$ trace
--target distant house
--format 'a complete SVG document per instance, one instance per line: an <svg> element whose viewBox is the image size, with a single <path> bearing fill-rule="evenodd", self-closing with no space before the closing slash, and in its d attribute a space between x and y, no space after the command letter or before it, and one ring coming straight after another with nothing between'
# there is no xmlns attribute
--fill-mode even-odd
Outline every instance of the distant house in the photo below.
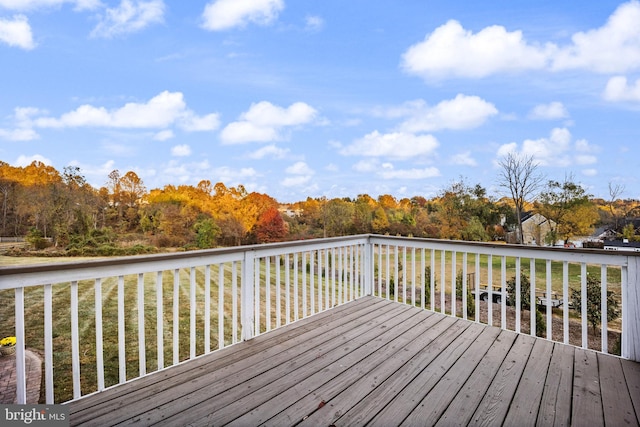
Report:
<svg viewBox="0 0 640 427"><path fill-rule="evenodd" d="M543 246L547 235L555 226L555 222L546 218L538 213L530 212L525 212L522 217L523 244L528 245L534 245ZM507 241L510 243L518 243L518 239L517 232L512 232L507 234Z"/></svg>
<svg viewBox="0 0 640 427"><path fill-rule="evenodd" d="M610 240L604 242L604 249L606 250L619 251L623 251L640 252L640 242L630 242L627 238L622 240Z"/></svg>

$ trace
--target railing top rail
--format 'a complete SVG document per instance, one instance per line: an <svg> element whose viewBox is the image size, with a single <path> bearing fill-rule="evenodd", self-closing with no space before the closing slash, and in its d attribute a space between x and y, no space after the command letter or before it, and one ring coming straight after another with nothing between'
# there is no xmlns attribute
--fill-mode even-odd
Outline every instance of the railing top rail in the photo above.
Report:
<svg viewBox="0 0 640 427"><path fill-rule="evenodd" d="M448 240L394 236L370 235L370 242L376 244L415 247L463 252L469 252L490 255L518 256L526 258L549 259L553 260L594 263L604 263L619 266L628 265L627 257L640 257L640 252L618 252L596 249L545 247L535 246L495 243Z"/></svg>
<svg viewBox="0 0 640 427"><path fill-rule="evenodd" d="M245 252L253 252L258 256L266 256L290 253L301 251L324 249L368 242L368 235L357 235L353 236L251 245L181 252L94 259L53 263L45 263L29 265L21 265L0 267L0 289L10 289L22 286L29 286L46 283L56 283L65 281L91 279L101 277L166 270L195 265L202 265L243 260Z"/></svg>
<svg viewBox="0 0 640 427"><path fill-rule="evenodd" d="M618 266L626 266L630 257L639 257L640 253L632 252L614 252L602 250L573 248L556 248L432 239L365 234L352 236L273 243L172 253L168 253L40 264L0 267L0 290L46 283L57 283L65 281L91 279L110 276L168 270L190 266L211 264L243 260L245 253L250 252L259 257L270 256L305 251L328 249L367 243L475 253L500 256L517 256L525 258L550 259L560 261L600 263Z"/></svg>

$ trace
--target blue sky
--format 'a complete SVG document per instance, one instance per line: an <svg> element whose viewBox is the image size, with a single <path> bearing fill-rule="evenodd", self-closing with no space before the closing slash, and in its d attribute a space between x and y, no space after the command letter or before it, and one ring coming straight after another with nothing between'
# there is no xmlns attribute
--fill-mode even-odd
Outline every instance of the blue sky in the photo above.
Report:
<svg viewBox="0 0 640 427"><path fill-rule="evenodd" d="M0 0L0 160L19 167L38 160L62 170L66 166L78 166L92 186L103 187L111 170L135 171L148 189L210 180L269 194L282 202L301 201L308 196L355 197L359 194L431 197L461 177L470 185L478 183L499 197L497 161L509 152L534 156L546 178L560 180L570 175L596 197L608 198L608 183L623 185L625 198L640 198L640 2L528 1L457 2L443 1L228 0L202 1L134 0Z"/></svg>

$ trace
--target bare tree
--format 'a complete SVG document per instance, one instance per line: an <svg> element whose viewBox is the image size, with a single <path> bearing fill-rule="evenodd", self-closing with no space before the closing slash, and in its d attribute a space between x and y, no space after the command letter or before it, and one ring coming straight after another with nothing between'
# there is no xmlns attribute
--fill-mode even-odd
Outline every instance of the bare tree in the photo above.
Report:
<svg viewBox="0 0 640 427"><path fill-rule="evenodd" d="M618 216L615 211L615 203L620 195L625 191L625 186L619 183L614 185L611 181L608 184L609 195L610 197L607 202L611 215L614 221L614 230L618 231Z"/></svg>
<svg viewBox="0 0 640 427"><path fill-rule="evenodd" d="M544 176L537 172L539 164L535 163L532 156L520 156L513 153L509 153L503 159L498 162L501 167L498 184L503 188L507 189L514 203L518 225L518 239L519 243L523 243L522 217L524 210L525 204L529 198L534 196L544 180Z"/></svg>

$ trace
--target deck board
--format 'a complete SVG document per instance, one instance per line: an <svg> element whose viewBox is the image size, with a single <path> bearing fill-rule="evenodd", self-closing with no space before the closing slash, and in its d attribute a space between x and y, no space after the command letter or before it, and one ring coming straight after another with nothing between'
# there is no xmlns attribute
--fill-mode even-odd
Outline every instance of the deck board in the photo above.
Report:
<svg viewBox="0 0 640 427"><path fill-rule="evenodd" d="M627 390L626 383L620 360L608 357L598 353L598 362L599 368L603 411L606 424L623 426L628 425L638 425L631 398Z"/></svg>
<svg viewBox="0 0 640 427"><path fill-rule="evenodd" d="M571 402L573 378L573 370L574 348L569 346L561 345L554 345L553 353L546 379L536 426L564 426L569 425L571 417Z"/></svg>
<svg viewBox="0 0 640 427"><path fill-rule="evenodd" d="M536 340L533 347L531 354L518 385L505 420L505 425L534 426L536 423L539 407L544 389L544 385L551 359L554 343L544 340Z"/></svg>
<svg viewBox="0 0 640 427"><path fill-rule="evenodd" d="M640 364L610 356L427 311L374 297L365 297L282 327L249 340L69 403L71 425L264 425L271 426L294 425L443 425L638 425L640 404Z"/></svg>

